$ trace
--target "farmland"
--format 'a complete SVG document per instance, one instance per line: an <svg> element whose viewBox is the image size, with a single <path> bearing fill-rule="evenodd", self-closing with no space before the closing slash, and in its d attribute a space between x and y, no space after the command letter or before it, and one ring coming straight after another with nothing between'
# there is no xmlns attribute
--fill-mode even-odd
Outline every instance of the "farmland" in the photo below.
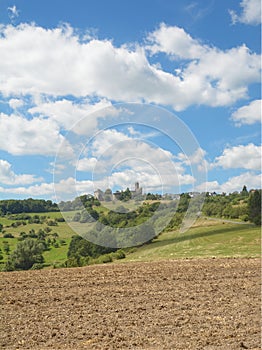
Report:
<svg viewBox="0 0 262 350"><path fill-rule="evenodd" d="M26 234L43 230L51 240L55 238L57 244L50 244L50 249L44 252L44 269L39 271L23 271L1 272L2 323L0 347L8 350L21 349L51 349L74 350L86 349L183 350L242 349L260 349L260 228L250 223L202 217L185 233L180 233L178 229L165 230L151 242L142 246L125 249L126 258L107 264L95 265L82 267L53 269L66 261L69 243L74 233L67 223L62 220L59 212L29 214L39 219L39 223L28 221L22 225L11 225L18 221L8 215L1 218L3 227L0 240L0 246L3 252L4 242L9 242L10 252L14 250L23 230ZM65 214L69 220L75 215L72 211ZM13 238L4 238L7 233L13 234ZM8 258L4 252L4 261Z"/></svg>
<svg viewBox="0 0 262 350"><path fill-rule="evenodd" d="M110 349L163 350L228 349L232 350L243 349L260 349L260 259L237 259L217 258L215 259L194 259L162 260L157 262L98 265L79 268L32 271L1 272L2 305L1 348L9 350L18 349L67 349Z"/></svg>

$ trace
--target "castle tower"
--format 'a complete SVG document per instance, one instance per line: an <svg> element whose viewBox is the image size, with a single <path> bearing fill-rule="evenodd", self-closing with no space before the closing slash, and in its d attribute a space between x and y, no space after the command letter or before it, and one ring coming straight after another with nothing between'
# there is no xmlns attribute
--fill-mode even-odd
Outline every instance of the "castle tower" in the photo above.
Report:
<svg viewBox="0 0 262 350"><path fill-rule="evenodd" d="M139 192L139 182L136 182L135 185L135 192Z"/></svg>

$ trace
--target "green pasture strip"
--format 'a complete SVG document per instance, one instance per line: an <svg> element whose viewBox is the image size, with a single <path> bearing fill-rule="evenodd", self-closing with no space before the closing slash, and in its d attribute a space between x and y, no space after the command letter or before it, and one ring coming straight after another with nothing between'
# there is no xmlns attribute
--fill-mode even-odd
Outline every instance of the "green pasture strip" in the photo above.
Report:
<svg viewBox="0 0 262 350"><path fill-rule="evenodd" d="M260 243L261 232L260 228L252 225L220 224L209 226L192 228L183 234L177 231L163 233L150 244L135 248L132 253L128 254L124 261L147 261L163 259L188 258L205 257L259 257L261 254L261 241Z"/></svg>
<svg viewBox="0 0 262 350"><path fill-rule="evenodd" d="M67 238L69 239L65 239L66 244L65 245L61 245L57 248L51 247L52 248L48 251L43 252L43 256L45 260L45 265L54 265L58 263L63 263L67 259L67 255L68 249L70 242L71 239Z"/></svg>
<svg viewBox="0 0 262 350"><path fill-rule="evenodd" d="M63 239L68 238L75 234L75 233L71 228L66 222L59 222L58 225L54 226L49 226L44 223L45 224L33 224L21 225L17 227L5 227L4 229L5 233L12 233L15 237L19 237L20 233L20 232L24 232L28 234L30 230L34 229L36 233L41 229L48 227L51 229L51 232L48 234L51 235L56 232L59 236L59 238Z"/></svg>

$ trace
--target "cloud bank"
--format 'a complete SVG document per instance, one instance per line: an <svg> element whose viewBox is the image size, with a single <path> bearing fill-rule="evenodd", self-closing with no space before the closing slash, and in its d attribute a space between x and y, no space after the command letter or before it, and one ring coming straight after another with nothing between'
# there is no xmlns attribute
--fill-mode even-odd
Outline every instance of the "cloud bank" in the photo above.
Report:
<svg viewBox="0 0 262 350"><path fill-rule="evenodd" d="M248 85L260 81L260 56L252 52L244 45L224 50L203 44L198 40L193 38L181 28L164 24L147 36L147 45L141 45L137 44L132 47L124 44L119 47L115 46L112 41L93 39L87 41L82 38L68 25L51 29L46 29L42 27L30 24L22 24L16 26L9 25L0 27L0 66L1 80L0 91L4 96L43 95L61 96L72 95L77 97L96 96L102 99L117 101L130 101L154 103L171 106L176 110L182 110L194 104L213 106L226 106L248 96ZM166 72L159 65L151 63L151 58L160 52L166 54L173 64L175 73Z"/></svg>

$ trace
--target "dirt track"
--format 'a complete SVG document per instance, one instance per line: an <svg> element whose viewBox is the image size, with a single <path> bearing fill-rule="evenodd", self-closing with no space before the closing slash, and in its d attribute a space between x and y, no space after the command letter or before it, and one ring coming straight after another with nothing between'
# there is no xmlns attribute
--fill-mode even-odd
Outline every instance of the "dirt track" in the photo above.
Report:
<svg viewBox="0 0 262 350"><path fill-rule="evenodd" d="M73 349L122 349L147 350L182 349L217 350L246 349L260 349L260 259L202 259L200 260L179 260L148 263L139 263L103 265L80 268L23 272L1 273L2 303L0 345L1 349Z"/></svg>

